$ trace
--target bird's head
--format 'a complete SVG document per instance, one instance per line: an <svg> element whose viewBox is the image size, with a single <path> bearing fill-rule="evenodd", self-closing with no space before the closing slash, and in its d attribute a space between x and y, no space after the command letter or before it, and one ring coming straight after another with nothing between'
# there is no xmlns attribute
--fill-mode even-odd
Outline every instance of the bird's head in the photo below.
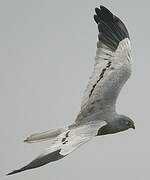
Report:
<svg viewBox="0 0 150 180"><path fill-rule="evenodd" d="M131 128L134 129L135 129L135 126L133 120L132 120L128 117L123 115L119 115L118 120L118 124L120 128L120 130L123 130L121 131L126 130L127 130Z"/></svg>

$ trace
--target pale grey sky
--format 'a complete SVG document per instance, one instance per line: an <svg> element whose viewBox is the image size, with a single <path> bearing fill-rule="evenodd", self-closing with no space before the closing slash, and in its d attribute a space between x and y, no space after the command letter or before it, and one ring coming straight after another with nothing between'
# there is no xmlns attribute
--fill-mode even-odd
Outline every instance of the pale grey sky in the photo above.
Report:
<svg viewBox="0 0 150 180"><path fill-rule="evenodd" d="M148 0L139 1L131 0L122 1L118 0L112 1L108 1L88 0L84 1L78 0L74 1L68 0L64 1L34 0L18 1L20 0L1 0L0 3L0 76L0 137L1 141L0 156L1 161L0 166L0 179L23 180L31 179L42 180L50 179L81 180L101 179L104 180L134 180L149 179L149 159L150 148L149 139L150 135L149 104L149 94L150 90L149 79L150 73L149 69L150 65L149 44L150 23L149 18L150 14L149 10L150 4ZM30 134L70 124L75 120L76 116L80 109L81 98L89 76L93 67L97 37L97 27L93 20L94 8L102 3L124 21L129 31L132 42L133 70L133 74L121 92L117 105L117 111L122 114L126 114L134 120L136 125L136 131L131 130L121 133L96 138L62 160L47 165L40 168L7 177L4 175L12 170L22 167L32 160L49 146L49 142L40 143L28 145L22 142Z"/></svg>

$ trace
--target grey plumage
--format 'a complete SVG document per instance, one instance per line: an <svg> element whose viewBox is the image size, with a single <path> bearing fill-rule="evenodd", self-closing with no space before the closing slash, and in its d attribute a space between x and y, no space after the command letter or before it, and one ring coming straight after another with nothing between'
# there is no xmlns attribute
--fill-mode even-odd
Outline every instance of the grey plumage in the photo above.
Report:
<svg viewBox="0 0 150 180"><path fill-rule="evenodd" d="M130 57L131 46L128 32L125 26L122 21L111 13L108 9L101 5L100 8L96 8L94 18L98 26L99 33L98 38L97 48L95 60L94 69L84 93L81 104L81 110L78 115L75 121L72 125L66 127L48 131L41 133L34 134L28 137L25 142L29 143L41 141L46 140L52 140L51 146L42 154L26 166L20 169L13 171L7 175L11 175L19 172L38 167L42 166L50 162L55 161L64 157L76 149L96 136L99 136L107 134L111 134L127 130L131 128L135 129L134 123L129 117L122 115L117 114L115 107L117 98L121 89L131 74L131 63L130 65L131 55Z"/></svg>

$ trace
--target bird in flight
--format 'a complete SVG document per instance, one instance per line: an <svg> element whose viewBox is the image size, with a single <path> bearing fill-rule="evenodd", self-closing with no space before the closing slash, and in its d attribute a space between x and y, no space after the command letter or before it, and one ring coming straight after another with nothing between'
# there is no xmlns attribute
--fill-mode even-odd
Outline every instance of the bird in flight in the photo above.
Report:
<svg viewBox="0 0 150 180"><path fill-rule="evenodd" d="M17 170L13 171L6 175L11 175L17 173L42 166L46 164L63 158L85 143L91 140L93 137L116 133L127 130L131 128L135 129L134 122L128 117L124 115L117 114L115 107L117 98L121 89L130 76L131 74L131 47L129 35L127 30L125 26L121 20L110 12L108 9L101 5L100 8L95 8L95 12L94 19L97 24L99 33L98 38L94 69L90 77L86 88L83 97L81 104L81 109L74 123L64 128L60 128L51 130L45 132L34 134L28 137L24 142L30 143L42 141L47 140L52 140L50 147L42 154L25 166Z"/></svg>

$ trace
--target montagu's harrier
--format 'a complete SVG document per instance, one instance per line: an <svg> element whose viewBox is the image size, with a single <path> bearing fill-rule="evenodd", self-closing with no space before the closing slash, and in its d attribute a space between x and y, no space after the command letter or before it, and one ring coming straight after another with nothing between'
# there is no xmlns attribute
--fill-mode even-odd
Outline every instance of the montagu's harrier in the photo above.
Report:
<svg viewBox="0 0 150 180"><path fill-rule="evenodd" d="M131 72L131 55L130 57L131 47L130 40L128 32L125 26L121 20L110 12L108 9L103 6L99 6L101 7L95 9L96 14L94 15L94 19L98 26L99 33L95 60L94 69L91 76L90 75L89 81L84 93L81 105L81 110L78 115L74 123L66 127L35 134L28 137L25 142L29 143L47 140L52 140L51 146L42 154L25 166L8 174L11 175L23 171L39 167L51 162L58 160L66 156L73 151L96 136L99 136L107 134L111 134L127 130L131 128L135 129L134 123L128 116L122 115L117 114L115 108L116 100L121 89L127 80L130 76Z"/></svg>

